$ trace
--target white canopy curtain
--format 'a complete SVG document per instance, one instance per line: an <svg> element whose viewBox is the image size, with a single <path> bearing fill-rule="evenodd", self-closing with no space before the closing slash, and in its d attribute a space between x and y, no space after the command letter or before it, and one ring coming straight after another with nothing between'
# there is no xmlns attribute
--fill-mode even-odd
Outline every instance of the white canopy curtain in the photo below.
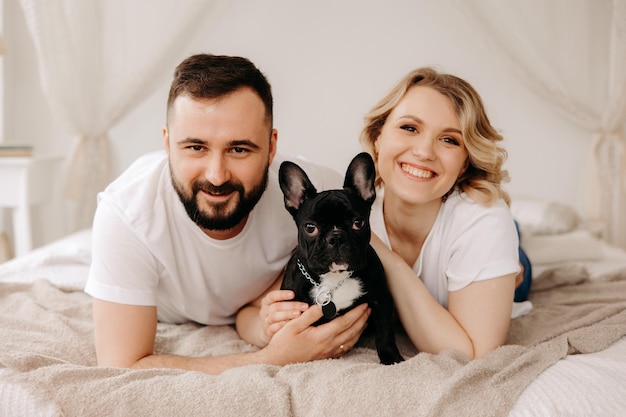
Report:
<svg viewBox="0 0 626 417"><path fill-rule="evenodd" d="M108 131L112 126L144 99L172 73L175 66L185 55L202 30L207 30L224 9L229 0L161 0L139 1L113 0L20 0L29 30L35 44L42 86L55 115L66 123L71 133L76 136L75 147L69 161L66 182L66 197L77 202L78 211L73 229L90 226L96 204L96 194L110 182L109 144Z"/></svg>
<svg viewBox="0 0 626 417"><path fill-rule="evenodd" d="M533 90L555 105L570 120L588 130L592 141L589 174L590 181L588 195L589 207L588 218L596 225L604 239L626 249L626 138L624 130L626 123L626 0L520 0L516 1L488 0L453 0L454 5L472 22L472 28L510 65L512 70Z"/></svg>

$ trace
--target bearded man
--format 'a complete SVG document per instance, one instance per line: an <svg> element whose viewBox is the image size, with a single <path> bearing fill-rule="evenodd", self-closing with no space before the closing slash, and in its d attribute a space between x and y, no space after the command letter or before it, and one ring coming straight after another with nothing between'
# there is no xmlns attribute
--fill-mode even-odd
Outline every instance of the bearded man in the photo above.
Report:
<svg viewBox="0 0 626 417"><path fill-rule="evenodd" d="M180 368L216 374L233 367L251 364L287 364L331 357L335 354L338 335L346 339L345 345L353 346L363 330L369 313L366 305L323 326L309 327L323 315L319 307L289 301L294 295L288 291L278 291L284 268L298 239L293 220L285 209L277 178L278 167L284 158L277 153L277 131L273 126L273 102L270 84L254 64L242 57L197 54L186 59L176 67L168 98L166 121L163 132L165 150L141 157L99 195L93 227L91 268L85 290L93 299L95 342L98 365L133 368ZM265 347L253 352L210 357L188 357L153 353L158 322L179 323L194 322L206 325L235 325L245 339L259 340L258 335L267 331L260 314L262 301L267 296L289 311L290 317L279 330L273 329ZM298 160L306 167L318 189L335 188L340 182L339 177L318 166Z"/></svg>

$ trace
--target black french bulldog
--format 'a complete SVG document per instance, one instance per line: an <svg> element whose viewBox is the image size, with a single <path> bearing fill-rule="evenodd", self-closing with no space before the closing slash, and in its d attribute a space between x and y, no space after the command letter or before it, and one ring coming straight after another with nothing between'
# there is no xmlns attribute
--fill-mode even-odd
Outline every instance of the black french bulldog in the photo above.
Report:
<svg viewBox="0 0 626 417"><path fill-rule="evenodd" d="M374 327L376 349L382 364L392 364L404 361L396 345L394 330L394 306L381 262L374 250L369 244L371 233L369 222L370 209L375 199L375 169L373 160L368 153L363 152L354 157L347 170L343 189L325 191L318 193L305 172L295 163L286 161L281 164L279 171L279 183L284 195L285 208L292 214L298 228L298 245L288 263L281 288L295 291L295 301L321 304L324 315L316 324L322 324L364 302L368 303L372 310L369 322Z"/></svg>

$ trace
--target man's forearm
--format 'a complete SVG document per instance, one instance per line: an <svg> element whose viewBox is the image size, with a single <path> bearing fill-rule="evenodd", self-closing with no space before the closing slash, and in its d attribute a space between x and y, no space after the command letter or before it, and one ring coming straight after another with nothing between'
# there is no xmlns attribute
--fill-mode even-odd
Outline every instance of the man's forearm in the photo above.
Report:
<svg viewBox="0 0 626 417"><path fill-rule="evenodd" d="M236 329L240 337L246 342L259 347L265 347L269 342L263 330L263 328L260 322L259 312L259 308L253 305L249 305L242 308L238 313L236 319Z"/></svg>
<svg viewBox="0 0 626 417"><path fill-rule="evenodd" d="M258 351L211 357L200 357L196 358L171 355L150 355L141 359L131 366L132 369L144 369L165 368L198 371L213 375L217 375L229 369L241 366L257 364L280 365L285 365L279 359L274 357L268 352L263 350Z"/></svg>

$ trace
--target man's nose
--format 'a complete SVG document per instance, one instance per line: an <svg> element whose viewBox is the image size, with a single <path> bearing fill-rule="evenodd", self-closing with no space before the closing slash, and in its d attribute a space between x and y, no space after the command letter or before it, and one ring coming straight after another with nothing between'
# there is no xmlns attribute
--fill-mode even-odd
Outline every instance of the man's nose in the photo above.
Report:
<svg viewBox="0 0 626 417"><path fill-rule="evenodd" d="M223 155L219 154L214 154L209 160L206 167L205 173L205 177L209 182L215 186L219 186L229 181L231 177L229 168L228 163Z"/></svg>

